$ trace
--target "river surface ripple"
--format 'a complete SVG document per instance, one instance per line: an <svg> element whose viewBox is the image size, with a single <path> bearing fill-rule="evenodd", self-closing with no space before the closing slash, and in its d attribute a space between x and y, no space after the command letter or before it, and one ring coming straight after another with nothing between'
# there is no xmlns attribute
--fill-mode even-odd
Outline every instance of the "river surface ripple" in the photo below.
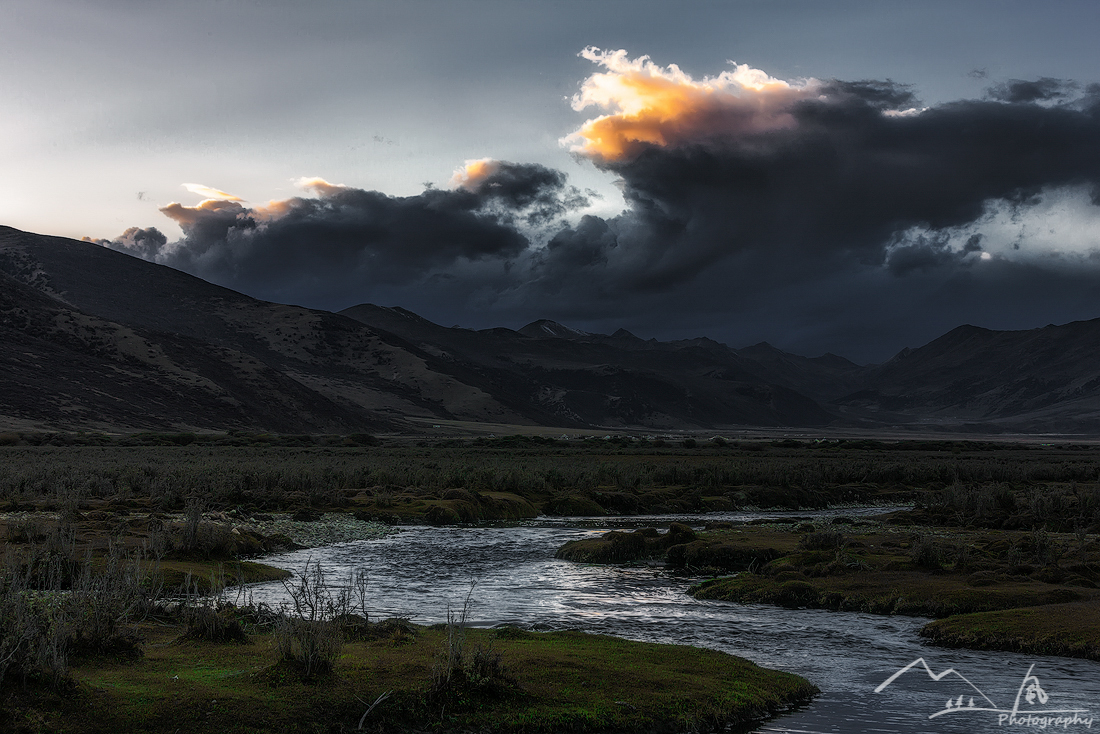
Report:
<svg viewBox="0 0 1100 734"><path fill-rule="evenodd" d="M472 586L470 624L481 627L510 624L536 629L578 629L643 641L695 645L742 656L761 665L800 674L818 685L823 693L809 705L760 726L758 732L819 733L959 733L1041 729L1038 717L1030 725L999 723L997 712L962 711L928 718L961 695L983 705L982 692L1000 709L1011 709L1030 666L1048 700L1045 704L1020 702L1018 720L1040 709L1083 709L1080 719L1100 714L1100 664L1084 660L938 648L924 644L916 634L927 619L785 608L696 600L684 593L693 580L668 575L658 566L598 566L555 560L554 553L564 542L605 532L609 527L664 526L676 519L697 527L711 521L835 513L737 513L609 519L546 518L507 527L408 527L387 537L281 554L263 559L268 564L300 573L307 560L319 561L331 580L340 581L356 569L367 570L373 618L401 615L424 625L446 620L448 609L460 610ZM921 657L936 674L953 667L981 692L951 674L935 683L919 665L876 695L874 689L900 668ZM287 598L280 582L250 586L254 601L278 604ZM855 517L884 510L846 508L838 513ZM1073 732L1090 730L1080 722L1048 727Z"/></svg>

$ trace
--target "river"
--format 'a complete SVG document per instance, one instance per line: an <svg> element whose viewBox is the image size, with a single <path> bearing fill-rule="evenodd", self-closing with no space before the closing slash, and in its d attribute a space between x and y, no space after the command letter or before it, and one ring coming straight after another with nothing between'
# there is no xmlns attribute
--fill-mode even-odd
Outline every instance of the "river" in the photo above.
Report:
<svg viewBox="0 0 1100 734"><path fill-rule="evenodd" d="M281 554L263 559L265 563L301 573L307 560L319 561L331 579L341 580L357 568L368 573L371 617L402 616L422 625L446 620L448 610L460 611L467 596L470 600L469 625L483 627L510 624L532 629L579 629L637 640L709 647L749 659L763 666L798 673L815 683L823 693L810 704L759 726L759 732L864 734L927 732L950 733L1041 729L1040 711L1079 709L1078 720L1059 730L1087 731L1081 720L1100 713L1100 663L1064 658L946 649L926 645L916 634L926 619L694 600L684 592L694 580L670 575L658 566L596 566L557 560L553 554L564 542L604 532L610 527L665 526L674 519L700 528L704 522L815 514L774 512L608 519L545 518L501 527L407 527L387 537ZM1011 710L1029 668L1048 701L1029 703L1021 696L1014 727L991 711L957 711L928 718L962 695L965 708L974 697L976 706ZM935 674L954 667L973 687L952 673L937 682L919 665L877 694L874 689L902 667L921 657ZM281 583L251 586L254 601L277 604L286 598ZM846 508L843 515L871 514L882 510Z"/></svg>

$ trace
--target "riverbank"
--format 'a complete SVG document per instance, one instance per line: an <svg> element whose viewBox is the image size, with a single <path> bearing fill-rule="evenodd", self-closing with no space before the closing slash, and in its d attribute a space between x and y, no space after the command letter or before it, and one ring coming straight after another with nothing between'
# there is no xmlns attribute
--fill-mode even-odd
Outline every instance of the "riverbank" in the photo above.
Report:
<svg viewBox="0 0 1100 734"><path fill-rule="evenodd" d="M180 640L181 627L144 624L140 630L146 639L144 657L126 661L99 659L73 664L70 683L61 688L6 686L0 699L0 728L17 733L139 731L151 734L297 732L312 734L353 731L360 725L367 731L620 732L685 731L743 725L774 715L810 699L818 690L799 676L768 670L728 654L691 647L649 644L575 632L534 633L512 628L463 631L467 653L488 660L494 674L481 680L472 674L441 692L433 686L433 672L447 647L447 628L394 624L388 633L346 642L333 673L309 679L279 661L271 634L253 633L248 644Z"/></svg>
<svg viewBox="0 0 1100 734"><path fill-rule="evenodd" d="M146 583L170 592L180 589L205 592L228 585L239 585L289 578L289 572L249 559L269 553L382 537L397 531L383 524L358 518L350 512L253 513L239 510L168 513L117 503L97 503L86 509L62 511L25 510L0 513L0 544L12 564L23 567L62 560L75 562L89 557L100 563L108 553L125 554L138 558L147 578Z"/></svg>
<svg viewBox="0 0 1100 734"><path fill-rule="evenodd" d="M876 520L838 517L829 522L772 522L724 527L697 534L675 525L664 535L652 529L614 533L567 544L558 551L559 557L590 562L618 562L657 557L674 567L696 572L738 573L705 581L689 590L697 598L801 608L947 618L927 626L921 634L935 643L970 648L1096 658L1100 645L1100 544L1092 535L914 525L908 524L915 513L901 512Z"/></svg>
<svg viewBox="0 0 1100 734"><path fill-rule="evenodd" d="M936 645L983 650L997 650L1037 655L1050 655L1082 658L1100 661L1100 605L1094 601L1033 607L955 616L933 622L921 629L920 635Z"/></svg>

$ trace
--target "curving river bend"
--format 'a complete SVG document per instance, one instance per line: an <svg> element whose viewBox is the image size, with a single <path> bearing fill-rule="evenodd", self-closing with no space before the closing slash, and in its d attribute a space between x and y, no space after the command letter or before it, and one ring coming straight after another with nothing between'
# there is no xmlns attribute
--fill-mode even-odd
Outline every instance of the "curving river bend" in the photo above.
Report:
<svg viewBox="0 0 1100 734"><path fill-rule="evenodd" d="M795 610L692 599L685 592L692 580L668 576L657 566L592 566L554 559L555 550L567 541L604 532L610 527L664 525L676 520L697 526L707 521L781 517L787 512L689 516L635 517L621 520L544 518L513 526L468 528L412 527L380 539L346 543L267 557L263 562L300 573L308 559L320 562L332 579L341 579L360 567L368 572L373 617L404 616L424 624L445 621L448 609L459 610L473 585L470 625L486 627L509 624L538 629L574 628L638 640L705 646L745 657L763 666L797 673L813 681L823 693L808 706L761 725L759 732L867 734L927 732L1043 731L1039 710L1078 709L1077 722L1056 726L1048 719L1046 728L1074 732L1091 730L1082 720L1096 715L1095 729L1100 730L1100 663L1063 658L945 649L925 645L916 634L927 619L813 610ZM961 711L928 718L960 695L983 702L970 686L951 674L936 683L920 668L903 675L879 694L873 689L902 667L922 656L935 673L954 667L1001 709L1011 709L1030 666L1048 700L1030 705L1021 697L1015 725L988 711ZM251 586L254 601L278 604L286 596L281 583ZM843 510L844 515L872 514L883 510Z"/></svg>

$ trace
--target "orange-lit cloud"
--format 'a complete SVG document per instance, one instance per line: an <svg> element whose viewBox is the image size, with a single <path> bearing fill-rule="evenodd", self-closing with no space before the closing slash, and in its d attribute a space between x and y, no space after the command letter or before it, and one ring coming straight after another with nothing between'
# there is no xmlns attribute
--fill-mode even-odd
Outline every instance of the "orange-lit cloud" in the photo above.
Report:
<svg viewBox="0 0 1100 734"><path fill-rule="evenodd" d="M217 216L222 219L234 220L238 215L250 211L236 201L208 198L194 206L186 206L177 202L173 202L160 208L161 212L186 230L207 219L211 216Z"/></svg>
<svg viewBox="0 0 1100 734"><path fill-rule="evenodd" d="M595 106L609 113L589 120L577 131L562 140L574 151L606 162L634 158L647 144L665 147L712 141L725 141L767 131L794 127L795 121L789 111L793 102L820 94L821 84L812 79L791 83L772 77L760 70L741 64L716 76L695 80L677 66L660 67L644 56L631 60L625 50L604 51L591 47L581 52L581 56L604 67L607 71L590 75L571 102L577 112Z"/></svg>
<svg viewBox="0 0 1100 734"><path fill-rule="evenodd" d="M212 200L233 201L244 201L240 197L223 191L200 184L192 183L185 183L181 186L192 193L200 195Z"/></svg>
<svg viewBox="0 0 1100 734"><path fill-rule="evenodd" d="M322 197L334 195L349 189L349 187L341 184L333 184L320 177L303 177L298 179L294 182L297 187Z"/></svg>
<svg viewBox="0 0 1100 734"><path fill-rule="evenodd" d="M475 160L468 160L462 168L456 169L449 183L452 189L464 188L470 191L476 191L481 184L492 175L500 170L500 162L490 158L484 158Z"/></svg>
<svg viewBox="0 0 1100 734"><path fill-rule="evenodd" d="M159 210L186 230L200 222L209 222L212 218L226 222L234 221L239 217L257 223L269 222L286 216L302 204L303 200L299 197L270 201L263 205L245 206L241 198L229 193L198 184L182 184L188 191L209 197L194 206L187 206L173 201ZM296 186L323 199L350 189L346 186L331 183L320 177L303 177L294 181Z"/></svg>

